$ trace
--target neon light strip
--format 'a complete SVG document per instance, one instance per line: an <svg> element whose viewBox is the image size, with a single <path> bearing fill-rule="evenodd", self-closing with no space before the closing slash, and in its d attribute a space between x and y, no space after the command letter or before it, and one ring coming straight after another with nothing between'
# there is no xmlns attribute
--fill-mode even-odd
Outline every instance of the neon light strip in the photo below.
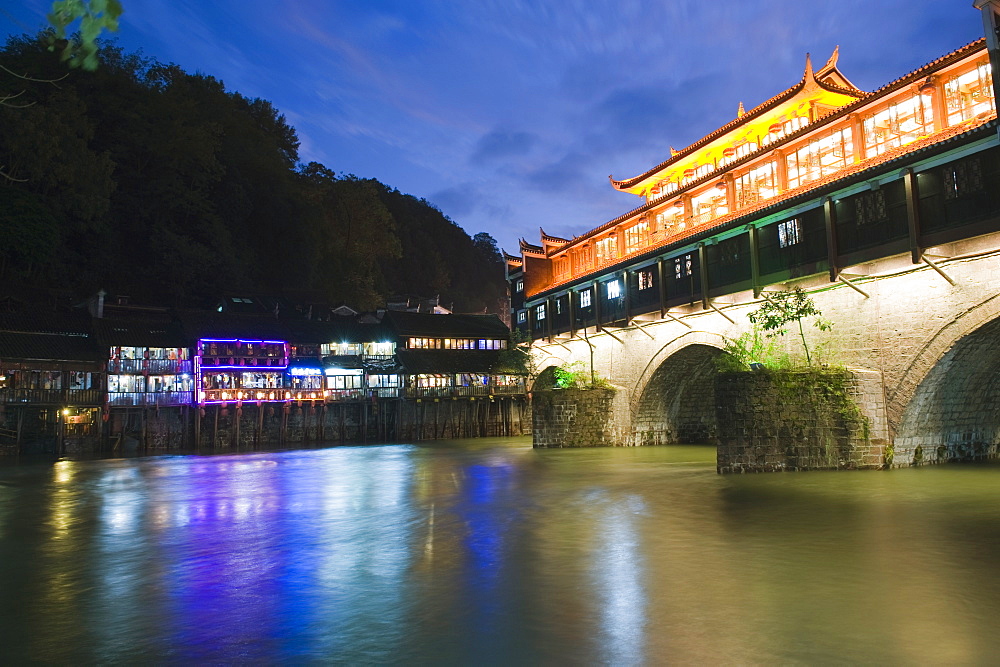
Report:
<svg viewBox="0 0 1000 667"><path fill-rule="evenodd" d="M240 343L253 343L258 344L262 343L287 345L287 341L273 340L257 340L235 339L213 339L203 338L198 340L201 342L217 342Z"/></svg>

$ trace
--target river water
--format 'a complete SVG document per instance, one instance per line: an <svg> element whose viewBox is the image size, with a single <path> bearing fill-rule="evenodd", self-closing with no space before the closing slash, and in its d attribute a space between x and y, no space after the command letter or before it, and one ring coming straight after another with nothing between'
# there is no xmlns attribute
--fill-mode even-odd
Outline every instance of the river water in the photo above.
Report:
<svg viewBox="0 0 1000 667"><path fill-rule="evenodd" d="M692 446L573 450L532 450L527 439L480 440L223 455L25 463L0 466L0 661L10 663L639 664L678 663L806 664L853 663L984 664L1000 660L1000 465L956 465L887 471L797 473L720 477L714 471L714 448Z"/></svg>

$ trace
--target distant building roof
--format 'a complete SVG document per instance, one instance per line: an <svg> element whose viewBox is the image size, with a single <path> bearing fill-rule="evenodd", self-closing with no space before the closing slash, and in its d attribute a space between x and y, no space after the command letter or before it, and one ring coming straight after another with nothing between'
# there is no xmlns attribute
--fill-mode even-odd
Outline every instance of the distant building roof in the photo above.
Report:
<svg viewBox="0 0 1000 667"><path fill-rule="evenodd" d="M461 350L438 351L434 350L397 350L397 357L405 372L410 374L459 373L468 373L489 374L500 357L497 351Z"/></svg>
<svg viewBox="0 0 1000 667"><path fill-rule="evenodd" d="M398 336L405 337L413 336L430 337L462 337L475 338L484 337L505 339L509 333L508 327L495 315L474 315L458 314L438 315L393 311L387 311L383 320Z"/></svg>

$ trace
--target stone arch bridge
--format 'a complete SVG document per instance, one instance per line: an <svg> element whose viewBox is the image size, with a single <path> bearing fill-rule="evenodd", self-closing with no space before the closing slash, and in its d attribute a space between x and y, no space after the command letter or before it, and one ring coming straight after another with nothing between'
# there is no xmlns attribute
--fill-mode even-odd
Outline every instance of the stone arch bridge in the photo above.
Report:
<svg viewBox="0 0 1000 667"><path fill-rule="evenodd" d="M906 257L888 258L859 267L835 283L821 275L773 286L768 291L801 287L811 295L832 329L826 333L811 327L806 331L811 348L819 350L821 362L843 365L865 377L867 390L862 408L871 423L871 438L894 444L896 465L913 461L915 451L936 451L942 445L961 454L967 447L992 452L1000 441L1000 248L994 234L949 245L934 260L915 265ZM750 330L748 316L762 301L749 291L694 304L631 319L625 327L576 332L570 337L535 341L534 352L537 367L578 363L588 368L593 350L594 370L618 387L614 411L615 444L627 445L713 442L716 426L713 359L721 354L725 341ZM792 356L800 355L801 343L791 332L780 341Z"/></svg>

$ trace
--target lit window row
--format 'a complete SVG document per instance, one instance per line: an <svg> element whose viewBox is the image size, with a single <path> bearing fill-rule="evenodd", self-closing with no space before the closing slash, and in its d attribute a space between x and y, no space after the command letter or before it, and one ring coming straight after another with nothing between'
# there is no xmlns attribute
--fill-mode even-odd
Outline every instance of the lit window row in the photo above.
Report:
<svg viewBox="0 0 1000 667"><path fill-rule="evenodd" d="M990 65L984 61L943 80L933 93L927 86L877 107L859 119L857 135L852 129L853 120L846 118L836 127L811 136L733 174L730 187L723 179L701 191L676 200L643 218L622 227L623 241L620 252L617 237L614 233L571 249L566 256L555 258L554 277L558 283L583 274L622 256L634 254L684 231L779 196L783 192L832 176L861 160L879 155L927 136L935 131L933 94L944 94L945 119L938 119L939 125L959 123L995 110ZM807 126L810 120L804 115L779 119L769 127L765 137L743 137L736 145L725 149L718 164L693 165L677 175L677 180L660 181L647 192L647 201L655 201L716 170Z"/></svg>
<svg viewBox="0 0 1000 667"><path fill-rule="evenodd" d="M497 350L506 348L506 341L501 339L444 338L410 337L407 342L407 348L412 349L462 350Z"/></svg>

